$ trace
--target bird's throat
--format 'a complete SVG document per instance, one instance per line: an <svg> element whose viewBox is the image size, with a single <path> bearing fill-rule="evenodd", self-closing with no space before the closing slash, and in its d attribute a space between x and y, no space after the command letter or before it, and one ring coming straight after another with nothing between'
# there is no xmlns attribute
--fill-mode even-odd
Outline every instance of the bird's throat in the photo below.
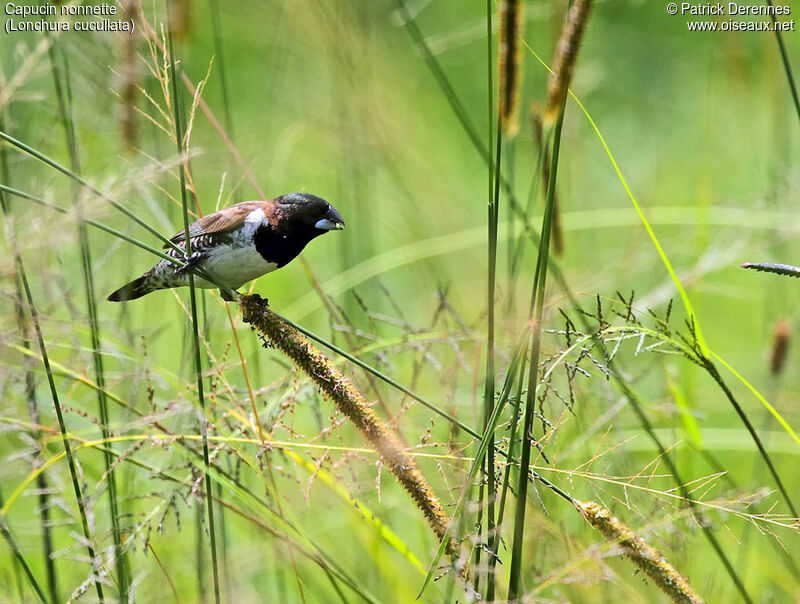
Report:
<svg viewBox="0 0 800 604"><path fill-rule="evenodd" d="M276 232L270 226L260 225L253 234L253 241L257 251L267 262L274 263L280 268L287 264L297 256L311 240L322 233L312 227L293 230L291 234L283 235Z"/></svg>

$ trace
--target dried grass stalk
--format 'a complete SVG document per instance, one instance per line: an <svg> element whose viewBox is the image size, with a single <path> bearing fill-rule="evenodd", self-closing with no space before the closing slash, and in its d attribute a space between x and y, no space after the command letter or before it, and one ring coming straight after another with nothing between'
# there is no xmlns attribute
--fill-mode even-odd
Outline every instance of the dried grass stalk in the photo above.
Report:
<svg viewBox="0 0 800 604"><path fill-rule="evenodd" d="M585 27L588 20L591 4L591 0L575 0L570 10L558 41L548 84L548 95L545 116L546 123L554 123L558 119L571 82Z"/></svg>
<svg viewBox="0 0 800 604"><path fill-rule="evenodd" d="M787 321L783 319L779 319L776 323L772 333L772 343L770 357L770 370L772 375L776 376L780 374L784 368L787 355L791 333L791 328Z"/></svg>
<svg viewBox="0 0 800 604"><path fill-rule="evenodd" d="M546 198L549 185L551 167L551 161L549 148L544 144L543 135L543 123L540 108L537 102L533 101L530 109L534 138L536 146L542 150L542 177L541 182L545 200ZM561 224L560 212L557 193L556 191L553 198L553 217L551 229L551 240L553 245L553 249L557 256L563 255L564 243L563 230Z"/></svg>
<svg viewBox="0 0 800 604"><path fill-rule="evenodd" d="M502 0L500 7L499 42L498 58L499 62L499 97L498 101L500 125L505 136L510 137L515 135L519 128L518 114L521 76L521 40L524 6L520 0Z"/></svg>
<svg viewBox="0 0 800 604"><path fill-rule="evenodd" d="M280 316L268 309L265 302L257 295L240 297L243 319L264 336L275 347L291 359L295 365L312 379L325 398L333 401L338 410L350 420L380 455L384 464L406 490L427 519L431 527L439 540L446 539L449 520L440 503L415 461L404 452L398 440L388 427L381 421L362 395L344 375L339 371L293 327L285 322ZM450 540L447 547L448 554L455 560L459 554L456 545Z"/></svg>
<svg viewBox="0 0 800 604"><path fill-rule="evenodd" d="M609 512L609 510L595 502L581 502L576 500L575 504L582 516L594 527L600 530L607 540L618 543L629 558L657 584L659 588L675 602L683 604L701 604L705 601L692 590L687 580L671 565L667 561L661 553L632 531Z"/></svg>

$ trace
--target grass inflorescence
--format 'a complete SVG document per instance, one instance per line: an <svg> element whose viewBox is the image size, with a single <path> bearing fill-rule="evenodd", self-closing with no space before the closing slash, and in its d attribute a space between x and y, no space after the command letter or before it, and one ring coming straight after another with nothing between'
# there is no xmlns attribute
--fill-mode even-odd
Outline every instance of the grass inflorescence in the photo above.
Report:
<svg viewBox="0 0 800 604"><path fill-rule="evenodd" d="M412 498L440 540L447 540L447 552L457 561L458 549L448 536L449 520L441 504L414 460L405 453L396 437L366 402L363 396L341 372L334 367L328 359L317 350L290 325L266 306L265 301L258 296L242 296L240 300L243 319L266 338L268 342L290 358L294 364L311 378L326 398L334 402L338 410L350 420L364 437L379 453L385 466L397 479Z"/></svg>
<svg viewBox="0 0 800 604"><path fill-rule="evenodd" d="M666 560L662 554L644 539L637 535L610 513L608 509L594 502L576 502L576 507L582 516L611 542L619 545L626 556L653 580L659 588L675 602L681 604L702 604L705 600L695 593L685 578Z"/></svg>
<svg viewBox="0 0 800 604"><path fill-rule="evenodd" d="M739 266L746 258L791 258L798 228L788 208L796 188L791 161L797 134L786 118L797 99L791 68L797 41L778 35L731 51L733 36L713 38L715 70L699 70L711 37L667 38L652 25L665 17L649 4L635 9L581 1L541 5L508 0L457 7L423 1L262 3L242 9L216 0L198 3L121 2L121 15L137 22L134 36L8 36L0 42L0 190L6 238L0 298L5 307L0 358L0 535L9 555L0 560L0 600L57 602L72 599L210 601L568 601L675 600L793 601L798 582L794 462L799 447L791 335L798 318L794 281L752 271L798 276L797 266L766 262ZM296 261L241 290L269 294L272 307L245 293L240 314L213 292L172 290L111 308L94 296L165 256L166 236L212 209L297 190L320 194L340 208L349 225L341 238L320 237ZM754 155L771 170L752 170Z"/></svg>

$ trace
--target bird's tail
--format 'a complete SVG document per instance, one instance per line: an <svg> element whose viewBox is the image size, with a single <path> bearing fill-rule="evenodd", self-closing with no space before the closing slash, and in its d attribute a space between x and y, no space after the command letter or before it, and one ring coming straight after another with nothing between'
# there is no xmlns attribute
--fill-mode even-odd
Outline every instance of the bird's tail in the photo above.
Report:
<svg viewBox="0 0 800 604"><path fill-rule="evenodd" d="M161 288L151 280L149 274L145 274L121 287L109 295L107 300L117 302L131 300L139 298L157 289Z"/></svg>

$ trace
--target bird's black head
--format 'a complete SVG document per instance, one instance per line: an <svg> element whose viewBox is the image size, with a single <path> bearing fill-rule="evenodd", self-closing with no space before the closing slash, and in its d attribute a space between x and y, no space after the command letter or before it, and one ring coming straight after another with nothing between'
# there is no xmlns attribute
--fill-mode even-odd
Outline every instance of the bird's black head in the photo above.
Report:
<svg viewBox="0 0 800 604"><path fill-rule="evenodd" d="M331 230L339 230L344 228L345 222L337 210L325 200L317 196L306 193L290 193L276 198L276 212L281 220L291 225L295 229L299 229L315 236Z"/></svg>
<svg viewBox="0 0 800 604"><path fill-rule="evenodd" d="M275 263L280 267L285 265L298 255L311 240L331 230L338 230L344 228L344 221L338 211L322 198L307 193L290 193L276 198L268 204L268 223L263 224L256 229L253 239L257 250L266 261Z"/></svg>

